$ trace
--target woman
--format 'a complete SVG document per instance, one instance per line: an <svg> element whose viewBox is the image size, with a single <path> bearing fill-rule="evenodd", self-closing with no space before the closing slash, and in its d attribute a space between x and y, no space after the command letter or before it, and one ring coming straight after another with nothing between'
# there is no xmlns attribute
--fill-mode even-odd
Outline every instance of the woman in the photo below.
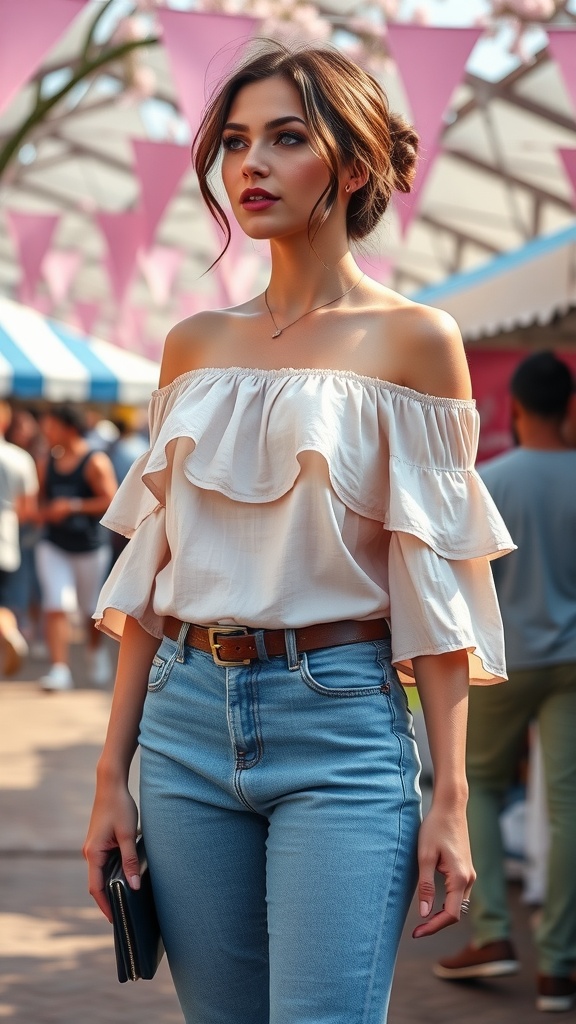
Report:
<svg viewBox="0 0 576 1024"><path fill-rule="evenodd" d="M86 846L91 893L108 916L101 871L108 849L119 844L127 876L139 886L134 844L138 815L126 782L138 735L141 751L141 817L161 925L173 976L187 1022L380 1023L385 1019L398 941L418 876L422 937L458 920L474 880L467 835L464 760L469 651L480 653L488 677L504 678L500 622L486 557L514 546L473 470L477 426L462 343L453 321L443 313L414 304L360 273L348 244L365 236L381 218L394 189L410 190L418 137L389 109L378 83L337 51L313 48L292 52L268 43L226 82L211 102L194 144L195 167L208 208L223 216L209 179L221 155L223 184L236 219L249 238L270 240L273 271L265 293L235 308L197 314L169 332L151 414L151 451L132 469L105 522L133 537L104 588L98 611L103 627L118 636L126 613L113 706ZM433 804L421 827L417 756L406 700L394 666L411 661L424 708L435 772ZM444 906L433 914L435 869L445 876Z"/></svg>
<svg viewBox="0 0 576 1024"><path fill-rule="evenodd" d="M91 448L86 438L86 423L83 410L71 404L51 407L42 418L41 427L50 449L47 459L39 466L40 488L40 505L38 518L44 529L43 536L37 543L35 557L45 618L46 638L52 665L39 681L43 690L50 692L72 689L74 684L69 662L70 631L69 614L79 609L87 619L86 667L89 680L94 686L103 686L110 680L111 670L108 655L91 618L100 587L110 564L110 547L98 520L107 509L117 489L113 467L107 455Z"/></svg>

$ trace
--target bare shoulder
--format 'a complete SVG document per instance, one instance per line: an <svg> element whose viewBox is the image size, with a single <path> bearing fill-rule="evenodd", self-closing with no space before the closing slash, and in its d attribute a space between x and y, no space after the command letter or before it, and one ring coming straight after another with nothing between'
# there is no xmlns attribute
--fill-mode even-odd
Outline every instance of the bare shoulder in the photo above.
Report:
<svg viewBox="0 0 576 1024"><path fill-rule="evenodd" d="M398 356L403 385L420 392L441 397L464 399L471 399L471 384L468 366L461 334L456 322L451 315L440 309L405 300L398 304L389 317L392 339Z"/></svg>
<svg viewBox="0 0 576 1024"><path fill-rule="evenodd" d="M204 364L207 342L220 326L224 313L218 310L205 310L181 321L171 328L166 337L163 350L159 384L160 388L165 387L182 374L192 370L201 368Z"/></svg>

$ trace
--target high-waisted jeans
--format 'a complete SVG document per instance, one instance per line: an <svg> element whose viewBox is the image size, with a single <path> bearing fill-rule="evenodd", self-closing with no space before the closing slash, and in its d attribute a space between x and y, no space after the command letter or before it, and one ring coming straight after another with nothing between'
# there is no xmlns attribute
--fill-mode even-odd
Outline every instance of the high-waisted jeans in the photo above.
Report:
<svg viewBox="0 0 576 1024"><path fill-rule="evenodd" d="M228 669L215 664L213 657L165 637L153 661L141 727L141 816L157 907L171 971L187 1024L384 1024L399 940L416 882L416 845L420 818L419 763L406 696L390 663L390 641L363 642L295 655L292 631L287 630L287 655Z"/></svg>

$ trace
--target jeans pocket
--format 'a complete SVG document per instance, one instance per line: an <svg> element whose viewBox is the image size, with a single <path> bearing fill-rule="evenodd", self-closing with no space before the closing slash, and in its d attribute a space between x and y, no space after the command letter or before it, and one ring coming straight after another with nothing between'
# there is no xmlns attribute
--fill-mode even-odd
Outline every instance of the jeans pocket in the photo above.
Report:
<svg viewBox="0 0 576 1024"><path fill-rule="evenodd" d="M147 687L148 692L158 692L164 688L167 682L178 653L178 647L175 642L165 637L162 642L152 661L149 673Z"/></svg>
<svg viewBox="0 0 576 1024"><path fill-rule="evenodd" d="M349 698L377 696L384 692L387 680L378 656L379 651L378 644L371 642L362 642L323 649L301 654L299 667L302 680L309 689L322 696L333 698Z"/></svg>

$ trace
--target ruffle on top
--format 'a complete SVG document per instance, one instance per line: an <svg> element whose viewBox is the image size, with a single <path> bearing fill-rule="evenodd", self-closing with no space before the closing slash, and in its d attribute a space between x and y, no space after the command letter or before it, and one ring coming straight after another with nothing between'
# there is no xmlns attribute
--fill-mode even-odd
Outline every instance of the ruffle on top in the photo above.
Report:
<svg viewBox="0 0 576 1024"><path fill-rule="evenodd" d="M297 485L303 452L320 453L328 468L330 487L347 509L382 526L392 534L388 565L390 609L375 608L370 617L390 612L394 661L405 664L419 654L466 648L477 651L484 664L484 675L504 678L501 625L487 560L515 548L491 497L474 469L478 435L478 417L474 402L427 396L397 385L343 371L220 369L190 371L153 395L150 407L151 450L136 461L101 522L128 537L142 534L144 546L129 544L104 588L97 615L108 607L131 564L138 596L136 617L156 636L162 631L151 610L156 574L169 557L163 517L174 468L196 489L215 492L235 502L266 506L288 494ZM348 618L344 585L341 618ZM146 611L142 606L146 589L149 597ZM180 554L172 550L174 565Z"/></svg>

